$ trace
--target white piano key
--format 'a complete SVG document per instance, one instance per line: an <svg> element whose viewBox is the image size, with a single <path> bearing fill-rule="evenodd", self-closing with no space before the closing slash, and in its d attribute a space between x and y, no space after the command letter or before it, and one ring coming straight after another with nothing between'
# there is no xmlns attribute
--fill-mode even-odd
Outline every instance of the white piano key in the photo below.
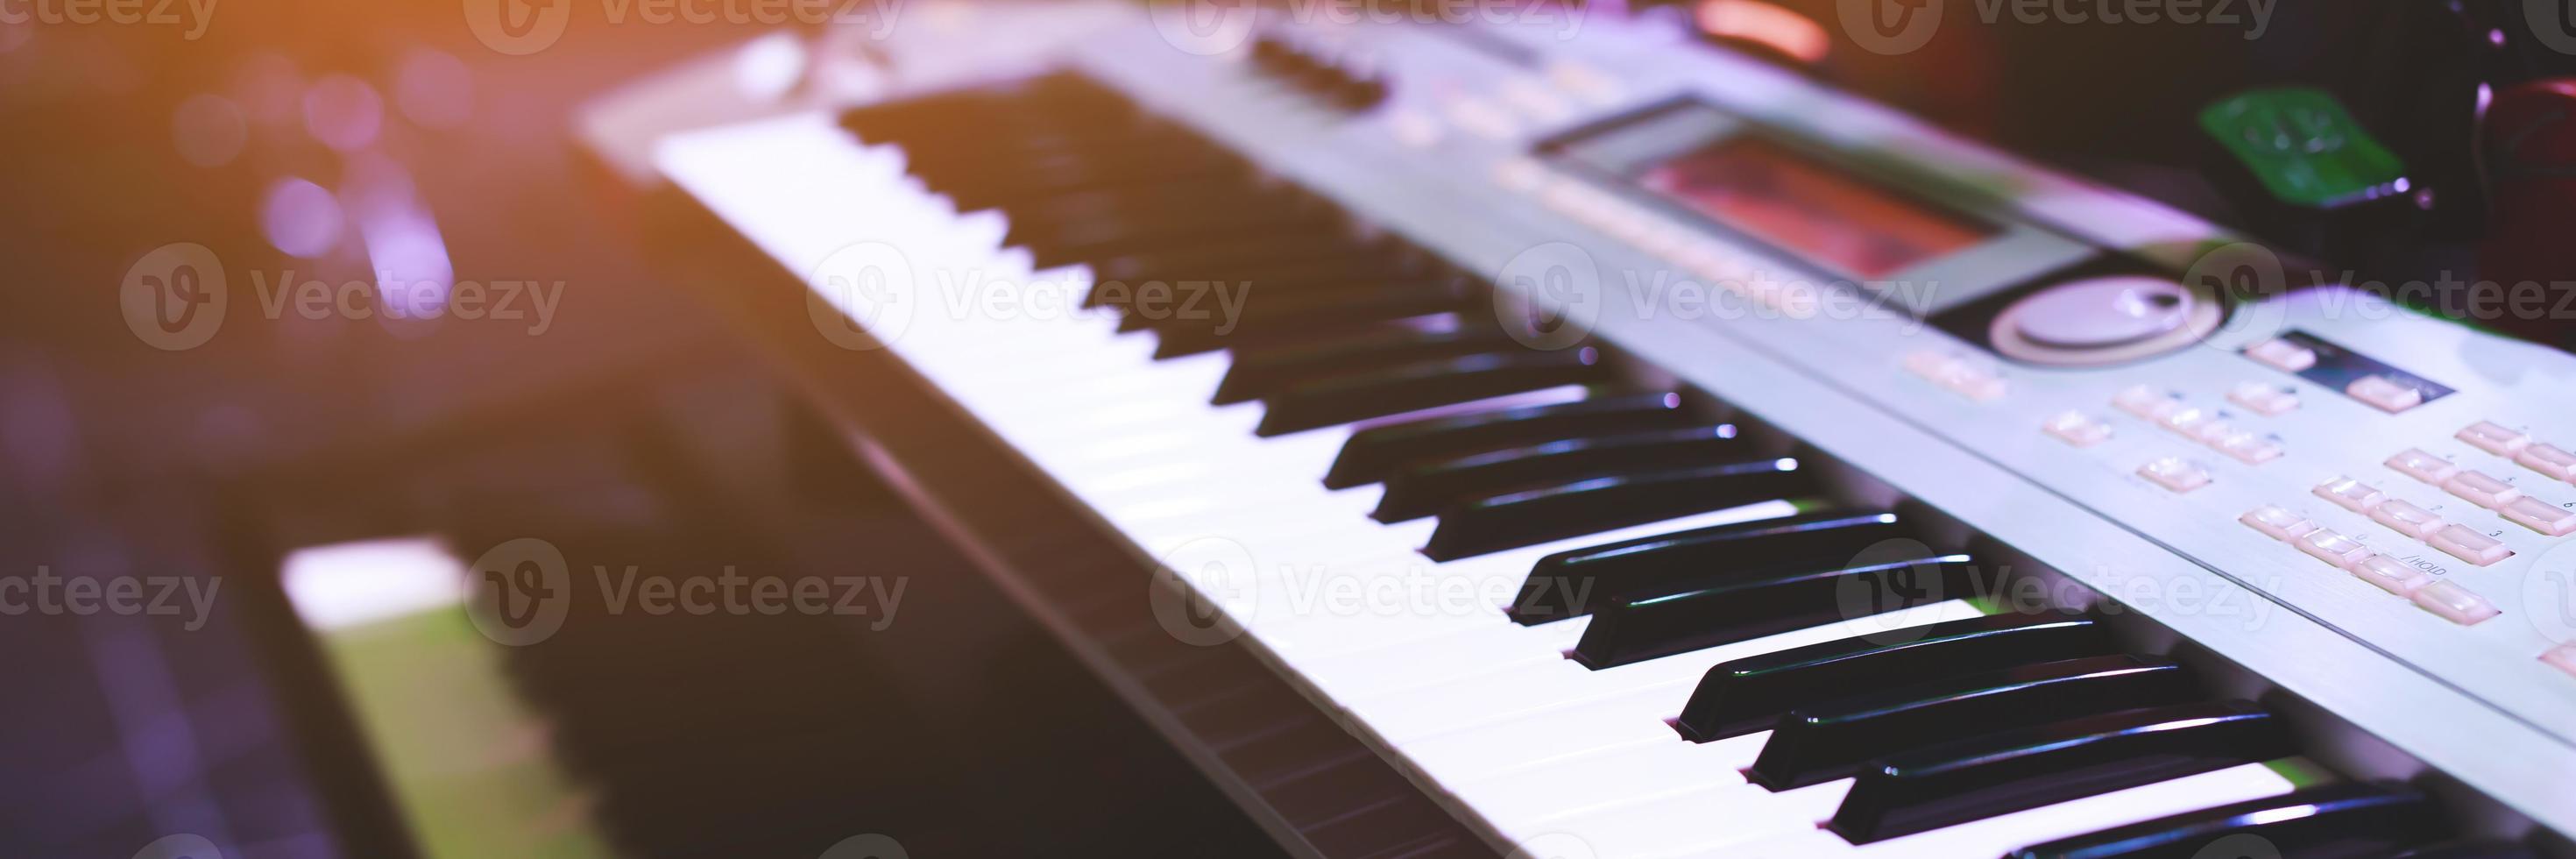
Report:
<svg viewBox="0 0 2576 859"><path fill-rule="evenodd" d="M1861 859L1930 859L1966 856L2000 856L2020 847L2195 810L2288 793L2300 786L2269 763L2244 765L2079 799L1865 845L1853 845L1829 831L1815 829L1751 844L1717 835L1695 844L1676 843L1666 852L1645 851L1629 855L1687 857L1817 857ZM2314 765L2292 758L2289 768L2314 772Z"/></svg>

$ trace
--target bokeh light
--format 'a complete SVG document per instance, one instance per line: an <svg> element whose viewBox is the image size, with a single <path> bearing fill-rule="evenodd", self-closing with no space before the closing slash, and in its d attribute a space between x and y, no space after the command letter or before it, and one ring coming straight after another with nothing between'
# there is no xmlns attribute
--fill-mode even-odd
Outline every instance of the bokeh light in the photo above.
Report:
<svg viewBox="0 0 2576 859"><path fill-rule="evenodd" d="M241 108L229 99L214 94L197 94L181 103L174 114L173 129L176 147L181 157L191 164L202 167L216 167L230 162L242 152L248 136L248 120Z"/></svg>

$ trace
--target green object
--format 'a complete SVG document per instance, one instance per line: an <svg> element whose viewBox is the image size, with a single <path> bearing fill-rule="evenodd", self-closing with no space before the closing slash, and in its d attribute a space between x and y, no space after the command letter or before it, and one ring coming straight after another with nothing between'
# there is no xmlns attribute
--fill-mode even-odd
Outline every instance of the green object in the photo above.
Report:
<svg viewBox="0 0 2576 859"><path fill-rule="evenodd" d="M2374 139L2331 94L2314 88L2294 87L2247 91L2225 98L2200 111L2200 127L2250 170L2274 198L2291 205L2317 209L2332 209L2409 191L2404 162Z"/></svg>

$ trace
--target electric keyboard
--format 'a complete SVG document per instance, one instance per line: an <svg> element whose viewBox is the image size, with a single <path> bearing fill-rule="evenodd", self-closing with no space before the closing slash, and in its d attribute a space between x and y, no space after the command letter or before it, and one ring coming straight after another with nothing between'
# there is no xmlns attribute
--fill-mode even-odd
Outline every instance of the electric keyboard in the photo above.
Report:
<svg viewBox="0 0 2576 859"><path fill-rule="evenodd" d="M1678 41L1651 21L1593 17L1571 38L1545 21L1420 25L1239 17L1196 29L1161 11L1052 8L1044 63L1008 79L927 77L880 98L670 135L649 156L692 213L722 224L759 260L711 291L793 295L795 351L902 380L918 399L842 399L872 460L978 538L1067 526L1086 534L993 561L1037 611L1174 737L1207 736L1192 685L1274 681L1417 792L1263 822L1305 855L1810 856L2512 856L2564 851L2576 823L2576 551L2560 551L2576 524L2576 358L2398 310L2356 291L2294 283L2281 259L2186 215L2015 160L1765 65ZM1193 756L1258 812L1322 767L1247 774L1239 750L1288 727L1205 741ZM1084 579L1073 540L1106 541L1154 577ZM1448 817L1374 840L1343 832L1426 804ZM957 25L891 52L933 56L975 28ZM1017 489L954 489L980 466ZM941 458L939 445L993 452L971 468ZM1250 658L1191 663L1193 647ZM949 11L1004 21L1033 10Z"/></svg>

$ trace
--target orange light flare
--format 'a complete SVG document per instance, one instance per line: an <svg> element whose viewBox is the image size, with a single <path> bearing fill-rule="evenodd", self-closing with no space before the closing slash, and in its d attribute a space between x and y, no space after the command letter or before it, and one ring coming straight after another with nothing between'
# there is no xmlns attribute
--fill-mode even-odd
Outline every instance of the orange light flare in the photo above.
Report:
<svg viewBox="0 0 2576 859"><path fill-rule="evenodd" d="M1799 12L1762 0L1701 0L1695 8L1694 19L1701 31L1712 37L1748 42L1771 50L1802 64L1812 65L1824 60L1831 48L1831 37L1822 25Z"/></svg>

